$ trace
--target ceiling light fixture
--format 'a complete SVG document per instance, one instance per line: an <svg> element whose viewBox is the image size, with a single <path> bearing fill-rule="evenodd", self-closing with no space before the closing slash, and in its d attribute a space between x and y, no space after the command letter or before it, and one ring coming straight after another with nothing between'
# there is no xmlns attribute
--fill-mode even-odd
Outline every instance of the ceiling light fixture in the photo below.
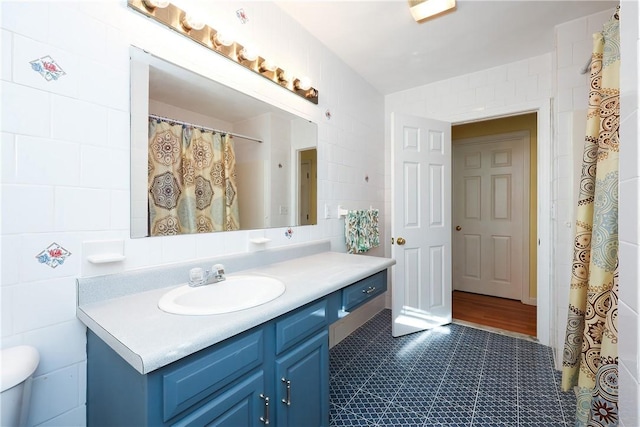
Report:
<svg viewBox="0 0 640 427"><path fill-rule="evenodd" d="M410 7L410 11L416 23L443 13L456 7L456 0L409 0Z"/></svg>
<svg viewBox="0 0 640 427"><path fill-rule="evenodd" d="M318 104L318 91L311 86L311 80L307 77L293 80L289 73L277 66L274 62L261 57L258 52L249 46L244 46L234 41L234 37L223 31L217 30L206 24L199 15L190 10L189 13L167 0L127 0L128 6L137 12L160 23L206 48L283 87L287 90L305 99L314 104Z"/></svg>

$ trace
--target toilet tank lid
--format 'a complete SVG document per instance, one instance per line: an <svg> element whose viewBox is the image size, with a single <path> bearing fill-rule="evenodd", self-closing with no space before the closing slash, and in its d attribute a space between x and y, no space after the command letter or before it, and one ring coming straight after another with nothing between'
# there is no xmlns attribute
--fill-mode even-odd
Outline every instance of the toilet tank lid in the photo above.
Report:
<svg viewBox="0 0 640 427"><path fill-rule="evenodd" d="M0 350L0 388L2 392L24 381L34 373L39 363L39 354L36 348L26 345L21 345Z"/></svg>

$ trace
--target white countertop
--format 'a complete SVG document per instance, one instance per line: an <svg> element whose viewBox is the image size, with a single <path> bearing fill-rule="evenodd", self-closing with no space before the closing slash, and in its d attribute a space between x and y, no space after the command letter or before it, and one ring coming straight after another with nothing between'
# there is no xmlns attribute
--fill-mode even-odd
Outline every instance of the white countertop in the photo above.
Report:
<svg viewBox="0 0 640 427"><path fill-rule="evenodd" d="M169 290L180 285L158 288L102 300L83 303L81 298L77 311L78 318L139 372L145 374L290 311L394 265L395 259L330 252L323 252L226 274L257 274L277 278L285 284L286 290L281 296L265 304L241 311L224 314L195 316L170 314L162 311L157 306L159 298Z"/></svg>

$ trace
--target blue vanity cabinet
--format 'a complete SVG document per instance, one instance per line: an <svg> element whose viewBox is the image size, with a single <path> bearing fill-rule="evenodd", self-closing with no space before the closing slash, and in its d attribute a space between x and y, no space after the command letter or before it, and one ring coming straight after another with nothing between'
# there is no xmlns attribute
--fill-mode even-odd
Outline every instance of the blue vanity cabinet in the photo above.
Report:
<svg viewBox="0 0 640 427"><path fill-rule="evenodd" d="M337 312L338 304L337 293L305 306L276 320L275 325L276 338L275 377L275 419L277 427L297 427L302 426L329 427L329 396L328 327Z"/></svg>
<svg viewBox="0 0 640 427"><path fill-rule="evenodd" d="M329 295L145 375L140 374L111 348L91 331L87 331L87 422L89 426L210 426L230 427L243 426L328 427L329 412L328 325L336 319L339 305L339 291Z"/></svg>
<svg viewBox="0 0 640 427"><path fill-rule="evenodd" d="M265 331L263 325L236 336L186 357L146 375L141 375L113 350L90 330L87 335L87 425L92 426L133 426L206 425L235 426L240 420L256 420L242 425L258 426L263 407L259 397L267 387L263 368L265 360Z"/></svg>
<svg viewBox="0 0 640 427"><path fill-rule="evenodd" d="M329 374L328 351L328 331L324 330L276 359L276 400L277 404L276 425L280 427L318 426L329 426Z"/></svg>
<svg viewBox="0 0 640 427"><path fill-rule="evenodd" d="M342 309L346 312L351 312L351 311L385 292L387 289L387 271L384 270L352 284L342 290Z"/></svg>
<svg viewBox="0 0 640 427"><path fill-rule="evenodd" d="M220 395L208 401L204 405L173 423L171 427L194 427L203 426L236 427L240 426L255 427L263 425L264 416L268 416L264 404L264 392L265 388L264 371L260 370L251 375L234 383L230 388Z"/></svg>

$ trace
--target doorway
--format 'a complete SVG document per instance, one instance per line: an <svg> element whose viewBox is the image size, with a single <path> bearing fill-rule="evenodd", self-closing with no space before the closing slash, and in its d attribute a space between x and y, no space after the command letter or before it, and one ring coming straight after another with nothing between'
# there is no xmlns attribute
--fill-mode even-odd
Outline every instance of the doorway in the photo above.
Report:
<svg viewBox="0 0 640 427"><path fill-rule="evenodd" d="M526 328L535 331L536 319L531 313L535 308L537 294L537 214L537 112L452 126L453 154L454 162L458 153L459 162L467 162L467 166L480 168L481 160L488 165L485 171L476 170L465 177L461 167L454 167L454 181L458 180L458 186L453 185L454 208L452 214L453 222L453 250L458 256L453 256L453 312L461 313L461 301L478 300L477 296L483 296L482 303L476 303L476 319L491 319L498 313L503 313L508 318L501 321L505 327L509 325L508 316L516 316L520 306L524 318L533 323ZM509 205L514 203L526 210L518 221L512 222L510 217L514 212ZM512 147L504 146L505 142L521 149L521 153L512 155ZM503 303L509 303L511 315L505 312ZM527 138L519 143L514 137ZM528 147L517 147L525 141ZM469 205L459 203L466 198ZM497 197L488 197L502 191Z"/></svg>

